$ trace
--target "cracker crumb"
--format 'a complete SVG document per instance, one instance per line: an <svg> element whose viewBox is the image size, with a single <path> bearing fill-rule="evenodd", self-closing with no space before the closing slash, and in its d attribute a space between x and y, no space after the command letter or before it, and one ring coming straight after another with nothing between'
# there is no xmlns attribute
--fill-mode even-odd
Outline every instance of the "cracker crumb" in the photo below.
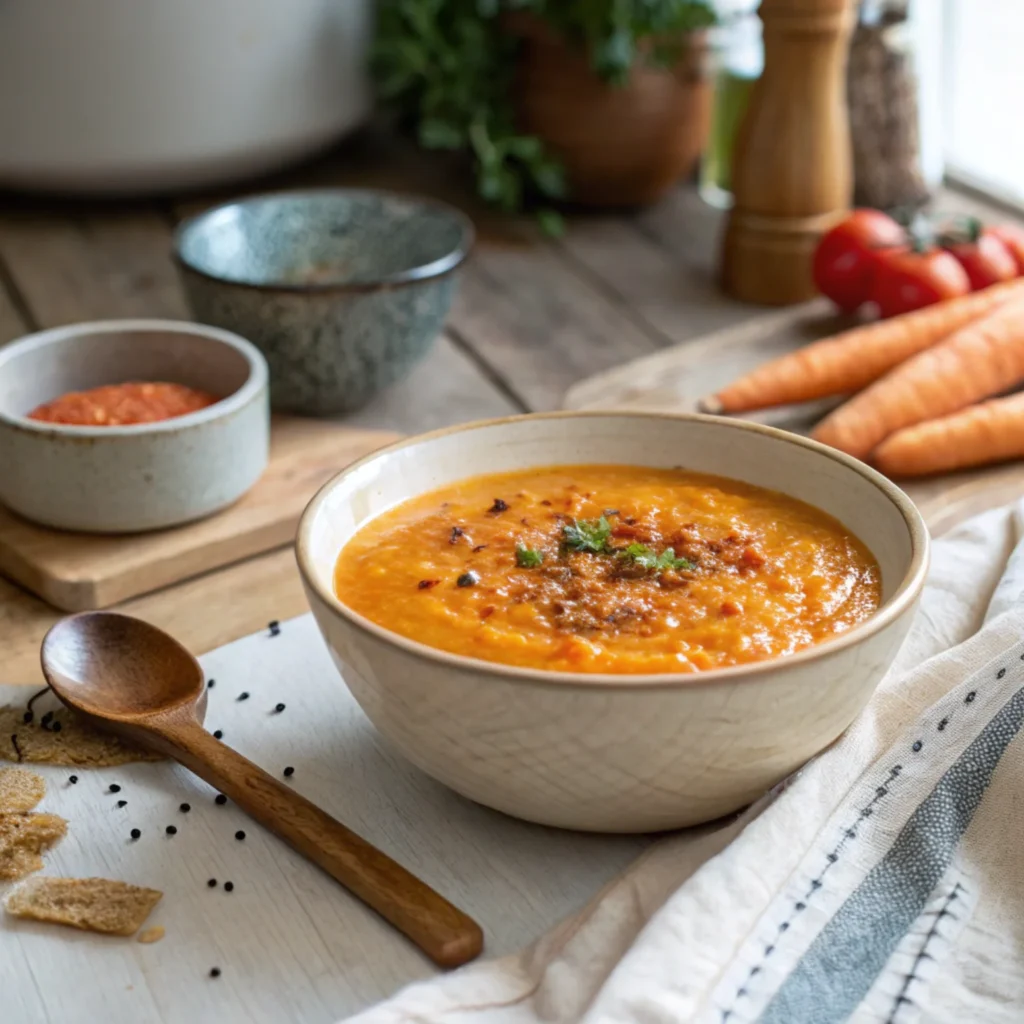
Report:
<svg viewBox="0 0 1024 1024"><path fill-rule="evenodd" d="M40 855L54 845L65 836L68 827L65 819L53 814L13 812L0 814L0 880L18 880L43 868L43 862Z"/></svg>
<svg viewBox="0 0 1024 1024"><path fill-rule="evenodd" d="M164 927L159 925L150 927L144 930L138 935L137 940L139 943L150 944L161 941L165 935L165 931Z"/></svg>
<svg viewBox="0 0 1024 1024"><path fill-rule="evenodd" d="M134 762L164 760L160 755L134 747L114 736L94 729L63 706L49 713L48 728L44 729L38 716L28 723L24 722L24 707L6 706L0 708L0 759L14 762L84 767L103 767L116 766Z"/></svg>
<svg viewBox="0 0 1024 1024"><path fill-rule="evenodd" d="M38 877L22 884L7 897L4 906L9 915L25 919L65 925L83 930L112 935L131 936L140 928L163 894L159 891L116 881L97 878L76 879L72 878Z"/></svg>
<svg viewBox="0 0 1024 1024"><path fill-rule="evenodd" d="M0 812L27 812L33 810L45 795L45 780L36 773L20 768L2 768L0 772Z"/></svg>

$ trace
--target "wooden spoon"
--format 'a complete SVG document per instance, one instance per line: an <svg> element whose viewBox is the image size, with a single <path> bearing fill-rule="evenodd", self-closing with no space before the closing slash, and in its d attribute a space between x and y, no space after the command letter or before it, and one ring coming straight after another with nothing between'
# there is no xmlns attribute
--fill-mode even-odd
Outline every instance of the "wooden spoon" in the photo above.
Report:
<svg viewBox="0 0 1024 1024"><path fill-rule="evenodd" d="M202 670L195 658L169 635L141 620L112 612L89 612L65 618L50 629L42 644L42 669L52 689L64 704L96 725L172 757L232 799L242 809L318 865L387 920L443 968L457 967L475 958L483 948L482 930L473 920L379 850L205 731L196 714L205 710L206 687Z"/></svg>

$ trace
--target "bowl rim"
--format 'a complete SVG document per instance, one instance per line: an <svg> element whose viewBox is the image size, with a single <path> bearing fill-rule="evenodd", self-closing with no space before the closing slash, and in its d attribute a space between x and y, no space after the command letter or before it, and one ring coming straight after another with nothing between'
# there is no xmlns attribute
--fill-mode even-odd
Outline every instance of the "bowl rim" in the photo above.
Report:
<svg viewBox="0 0 1024 1024"><path fill-rule="evenodd" d="M186 218L178 224L173 234L172 257L178 268L224 287L265 293L302 294L366 293L432 281L453 273L468 257L475 244L476 232L472 219L453 205L433 198L395 190L368 188L313 188L261 192L224 202ZM330 196L373 196L394 199L432 209L444 214L460 227L460 240L454 249L433 261L392 274L365 281L336 281L301 283L274 282L260 283L237 281L203 269L188 261L182 251L185 235L205 222L220 217L237 208L268 200L305 199Z"/></svg>
<svg viewBox="0 0 1024 1024"><path fill-rule="evenodd" d="M346 467L321 486L301 514L296 541L296 560L305 585L333 612L342 616L349 624L376 639L460 673L488 673L534 685L605 690L695 687L754 682L781 669L824 659L885 630L913 606L925 584L930 556L930 537L926 524L910 498L886 477L863 462L812 439L763 424L717 416L693 413L638 412L625 410L574 410L509 416L476 421L412 436L372 452ZM329 589L322 587L312 569L311 536L313 521L332 490L345 478L367 464L400 450L452 434L527 420L555 420L580 418L630 418L710 423L726 428L766 435L828 457L863 477L889 498L906 524L911 546L910 564L895 591L872 615L843 634L790 655L740 665L689 673L622 674L569 672L527 668L450 653L406 637L377 624L349 608Z"/></svg>
<svg viewBox="0 0 1024 1024"><path fill-rule="evenodd" d="M227 345L242 355L248 366L248 377L238 389L208 407L180 416L148 423L104 426L92 426L52 423L9 414L0 409L0 425L43 436L56 436L72 438L115 438L178 432L183 429L219 420L246 406L261 393L268 393L269 371L265 358L253 344L235 333L219 328L189 321L141 318L94 321L65 325L28 334L0 348L0 377L7 366L23 353L70 339L86 339L93 335L143 332L184 334Z"/></svg>

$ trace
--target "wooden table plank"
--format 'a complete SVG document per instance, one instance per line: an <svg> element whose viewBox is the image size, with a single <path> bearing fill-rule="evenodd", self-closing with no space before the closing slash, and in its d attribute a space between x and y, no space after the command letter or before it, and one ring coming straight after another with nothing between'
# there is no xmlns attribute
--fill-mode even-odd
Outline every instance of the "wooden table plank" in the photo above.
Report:
<svg viewBox="0 0 1024 1024"><path fill-rule="evenodd" d="M4 286L3 274L0 274L0 346L28 332L29 328L19 313L12 297Z"/></svg>
<svg viewBox="0 0 1024 1024"><path fill-rule="evenodd" d="M47 327L79 321L130 317L187 318L187 311L169 254L170 226L161 215L146 207L92 207L69 203L48 213L40 209L27 212L0 210L0 252L12 277L40 326Z"/></svg>

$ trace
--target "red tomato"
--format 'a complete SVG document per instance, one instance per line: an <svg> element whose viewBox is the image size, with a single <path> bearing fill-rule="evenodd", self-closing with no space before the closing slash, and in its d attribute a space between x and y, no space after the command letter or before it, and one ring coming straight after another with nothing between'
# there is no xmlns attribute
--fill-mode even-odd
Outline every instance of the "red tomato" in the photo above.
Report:
<svg viewBox="0 0 1024 1024"><path fill-rule="evenodd" d="M981 229L976 232L974 237L951 241L946 244L946 249L956 258L966 271L973 290L979 290L1001 281L1009 280L1018 276L1018 268L1015 258L1005 244L989 229Z"/></svg>
<svg viewBox="0 0 1024 1024"><path fill-rule="evenodd" d="M1014 224L1006 224L989 228L988 232L1000 240L1010 252L1016 263L1018 276L1024 275L1024 228Z"/></svg>
<svg viewBox="0 0 1024 1024"><path fill-rule="evenodd" d="M853 312L870 297L874 267L874 255L877 250L904 245L906 241L905 233L897 222L882 212L870 209L858 209L822 237L815 252L813 263L813 277L818 290L833 301L841 310Z"/></svg>
<svg viewBox="0 0 1024 1024"><path fill-rule="evenodd" d="M904 247L878 255L874 286L871 297L878 306L882 317L888 317L913 310L970 292L971 284L967 272L949 252L935 248L919 251Z"/></svg>

